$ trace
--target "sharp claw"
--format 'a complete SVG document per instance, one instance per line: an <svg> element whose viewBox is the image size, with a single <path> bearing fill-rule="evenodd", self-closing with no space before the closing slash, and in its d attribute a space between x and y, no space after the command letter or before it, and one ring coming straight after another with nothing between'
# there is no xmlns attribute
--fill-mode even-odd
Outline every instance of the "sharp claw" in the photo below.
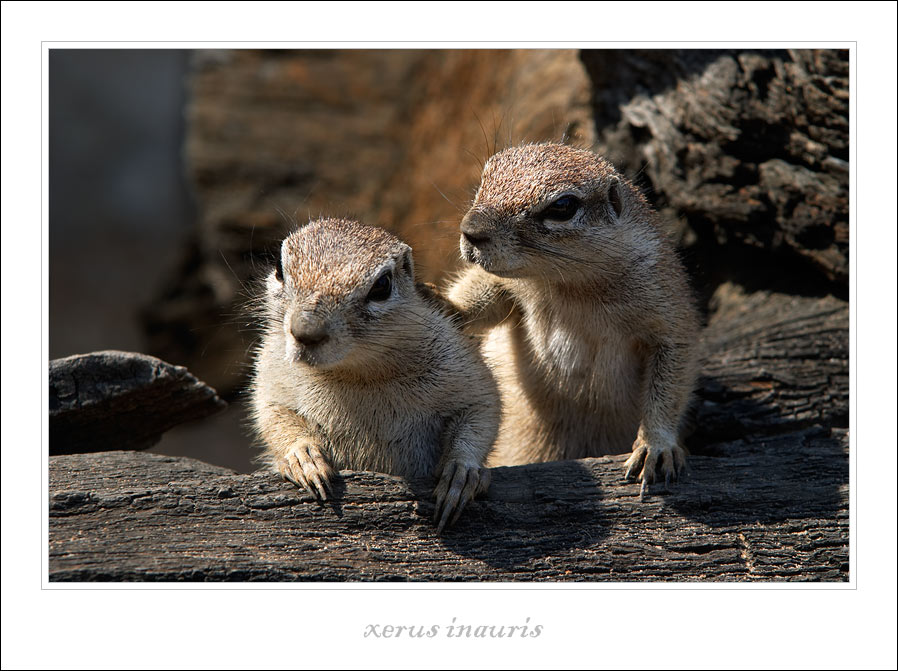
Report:
<svg viewBox="0 0 898 671"><path fill-rule="evenodd" d="M444 504L450 491L452 481L454 474L454 464L450 463L442 470L437 486L434 491L436 509L432 520L436 523L439 518Z"/></svg>
<svg viewBox="0 0 898 671"><path fill-rule="evenodd" d="M331 490L330 478L334 472L315 448L306 448L301 460L299 452L293 451L276 463L276 469L285 481L289 482L301 491L310 495L318 501L326 501Z"/></svg>
<svg viewBox="0 0 898 671"><path fill-rule="evenodd" d="M458 504L458 496L450 491L448 495L438 510L441 513L438 526L437 531L441 532L450 520L452 513Z"/></svg>
<svg viewBox="0 0 898 671"><path fill-rule="evenodd" d="M465 507L465 502L460 502L455 508L455 512L450 521L449 522L449 527L454 526L456 522L460 516Z"/></svg>
<svg viewBox="0 0 898 671"><path fill-rule="evenodd" d="M481 484L481 469L473 469L468 472L465 485L461 493L459 501L456 507L455 513L450 521L449 525L453 526L460 516L469 501L476 495Z"/></svg>
<svg viewBox="0 0 898 671"><path fill-rule="evenodd" d="M433 519L434 523L439 520L445 498L445 493L439 492L435 500L435 509Z"/></svg>
<svg viewBox="0 0 898 671"><path fill-rule="evenodd" d="M452 510L453 506L447 505L442 511L442 515L439 521L437 528L438 533L442 532L449 518L449 516Z"/></svg>
<svg viewBox="0 0 898 671"><path fill-rule="evenodd" d="M314 491L312 490L311 486L306 479L302 476L298 476L297 479L300 484L300 488L306 493L312 496L317 498Z"/></svg>
<svg viewBox="0 0 898 671"><path fill-rule="evenodd" d="M491 471L487 468L481 468L478 473L479 475L479 480L478 489L475 495L485 495L489 490L491 482Z"/></svg>
<svg viewBox="0 0 898 671"><path fill-rule="evenodd" d="M332 475L332 470L330 466L326 461L321 453L317 449L310 452L310 456L315 468L321 476L323 480L326 484L328 480Z"/></svg>
<svg viewBox="0 0 898 671"><path fill-rule="evenodd" d="M646 451L642 448L637 448L626 462L627 468L625 475L626 479L631 482L639 479L639 474L642 469L644 472L644 467L647 457Z"/></svg>
<svg viewBox="0 0 898 671"><path fill-rule="evenodd" d="M327 495L321 480L320 476L316 473L311 475L310 479L315 486L316 490L316 497L323 501L327 501Z"/></svg>
<svg viewBox="0 0 898 671"><path fill-rule="evenodd" d="M490 484L491 474L488 469L450 463L445 468L439 482L434 492L436 499L436 507L434 515L434 521L439 520L437 528L438 533L448 526L453 526L459 518L467 503L477 495L486 492Z"/></svg>

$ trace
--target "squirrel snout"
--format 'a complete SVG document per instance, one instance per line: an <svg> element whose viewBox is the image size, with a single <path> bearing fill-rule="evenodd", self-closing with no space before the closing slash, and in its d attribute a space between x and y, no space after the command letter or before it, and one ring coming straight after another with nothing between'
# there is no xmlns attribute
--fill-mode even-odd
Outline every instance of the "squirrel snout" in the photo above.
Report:
<svg viewBox="0 0 898 671"><path fill-rule="evenodd" d="M318 346L326 342L330 338L326 324L318 321L312 322L302 320L298 320L291 323L290 331L295 340L302 345L309 348Z"/></svg>
<svg viewBox="0 0 898 671"><path fill-rule="evenodd" d="M462 234L469 243L475 246L487 243L491 240L491 236L484 232L469 232L463 230Z"/></svg>
<svg viewBox="0 0 898 671"><path fill-rule="evenodd" d="M472 209L463 218L460 224L460 228L463 238L470 244L476 247L489 243L492 239L492 233L490 229L490 223L484 220L483 214Z"/></svg>
<svg viewBox="0 0 898 671"><path fill-rule="evenodd" d="M463 218L460 227L461 232L465 240L472 245L477 246L490 242L492 237L490 231L473 217L472 218L470 213Z"/></svg>
<svg viewBox="0 0 898 671"><path fill-rule="evenodd" d="M323 331L316 331L310 332L293 330L292 332L295 339L304 346L309 347L314 347L324 343L329 339L329 335Z"/></svg>

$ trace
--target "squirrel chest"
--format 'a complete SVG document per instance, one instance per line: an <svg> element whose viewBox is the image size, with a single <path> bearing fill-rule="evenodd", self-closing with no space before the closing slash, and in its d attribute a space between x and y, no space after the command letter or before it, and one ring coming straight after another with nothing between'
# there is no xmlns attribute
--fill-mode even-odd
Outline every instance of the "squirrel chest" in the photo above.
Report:
<svg viewBox="0 0 898 671"><path fill-rule="evenodd" d="M516 345L527 349L532 362L530 374L540 378L540 384L564 397L577 399L588 405L598 404L606 406L618 399L629 402L633 392L641 387L644 368L643 353L636 340L617 325L613 319L597 316L594 307L591 312L563 311L547 311L540 313L524 310L521 321L516 330Z"/></svg>
<svg viewBox="0 0 898 671"><path fill-rule="evenodd" d="M341 384L313 376L309 376L297 381L290 394L295 400L293 409L303 415L314 427L329 449L338 468L372 470L397 473L408 477L431 475L442 450L442 435L446 420L441 414L437 396L426 394L427 386L417 379L413 386L407 380L399 379L379 384Z"/></svg>

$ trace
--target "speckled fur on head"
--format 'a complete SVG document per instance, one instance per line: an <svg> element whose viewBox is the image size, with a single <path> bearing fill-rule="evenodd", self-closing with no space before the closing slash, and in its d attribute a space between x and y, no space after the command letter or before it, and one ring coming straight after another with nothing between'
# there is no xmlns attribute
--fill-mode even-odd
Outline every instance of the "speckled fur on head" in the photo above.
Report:
<svg viewBox="0 0 898 671"><path fill-rule="evenodd" d="M323 218L311 222L288 235L282 243L281 252L282 266L285 278L292 287L305 290L313 289L318 294L342 298L359 289L385 264L402 254L410 251L409 247L395 236L383 229L364 225L352 220L336 218Z"/></svg>
<svg viewBox="0 0 898 671"><path fill-rule="evenodd" d="M484 167L480 186L475 197L473 208L488 208L497 214L505 216L522 213L547 199L572 189L595 192L603 183L607 184L611 179L622 179L610 163L590 151L559 144L540 143L524 145L506 149L489 158Z"/></svg>

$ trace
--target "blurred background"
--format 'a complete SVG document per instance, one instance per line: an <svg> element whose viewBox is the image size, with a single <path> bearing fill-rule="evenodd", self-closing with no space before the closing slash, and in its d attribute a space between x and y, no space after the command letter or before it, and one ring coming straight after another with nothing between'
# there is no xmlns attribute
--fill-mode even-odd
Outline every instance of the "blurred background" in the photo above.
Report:
<svg viewBox="0 0 898 671"><path fill-rule="evenodd" d="M714 294L722 285L848 298L848 52L833 50L535 50L125 50L51 50L50 55L50 357L111 348L145 352L187 367L232 404L221 416L171 430L152 451L193 457L246 472L255 468L242 397L254 332L245 315L246 284L263 273L280 238L295 224L323 214L346 215L393 230L415 248L418 273L438 282L457 266L457 225L475 190L482 162L498 148L527 141L561 140L600 151L645 191L679 245L704 310L714 311Z"/></svg>
<svg viewBox="0 0 898 671"><path fill-rule="evenodd" d="M190 53L177 50L51 50L49 60L50 256L49 293L50 359L104 349L148 352L148 340L142 311L158 300L160 289L178 270L194 229L196 210L184 160L185 121ZM152 451L190 456L245 472L253 470L249 437L241 425L239 400L231 390L229 398L237 401L225 413L193 425L182 425L166 433Z"/></svg>
<svg viewBox="0 0 898 671"><path fill-rule="evenodd" d="M53 325L49 340L51 358L95 349L100 342L123 349L141 349L145 338L136 315L140 307L150 301L164 277L173 270L194 218L182 157L188 54L181 51L144 51L51 50L49 61L50 76L49 131L51 236L50 305Z"/></svg>

